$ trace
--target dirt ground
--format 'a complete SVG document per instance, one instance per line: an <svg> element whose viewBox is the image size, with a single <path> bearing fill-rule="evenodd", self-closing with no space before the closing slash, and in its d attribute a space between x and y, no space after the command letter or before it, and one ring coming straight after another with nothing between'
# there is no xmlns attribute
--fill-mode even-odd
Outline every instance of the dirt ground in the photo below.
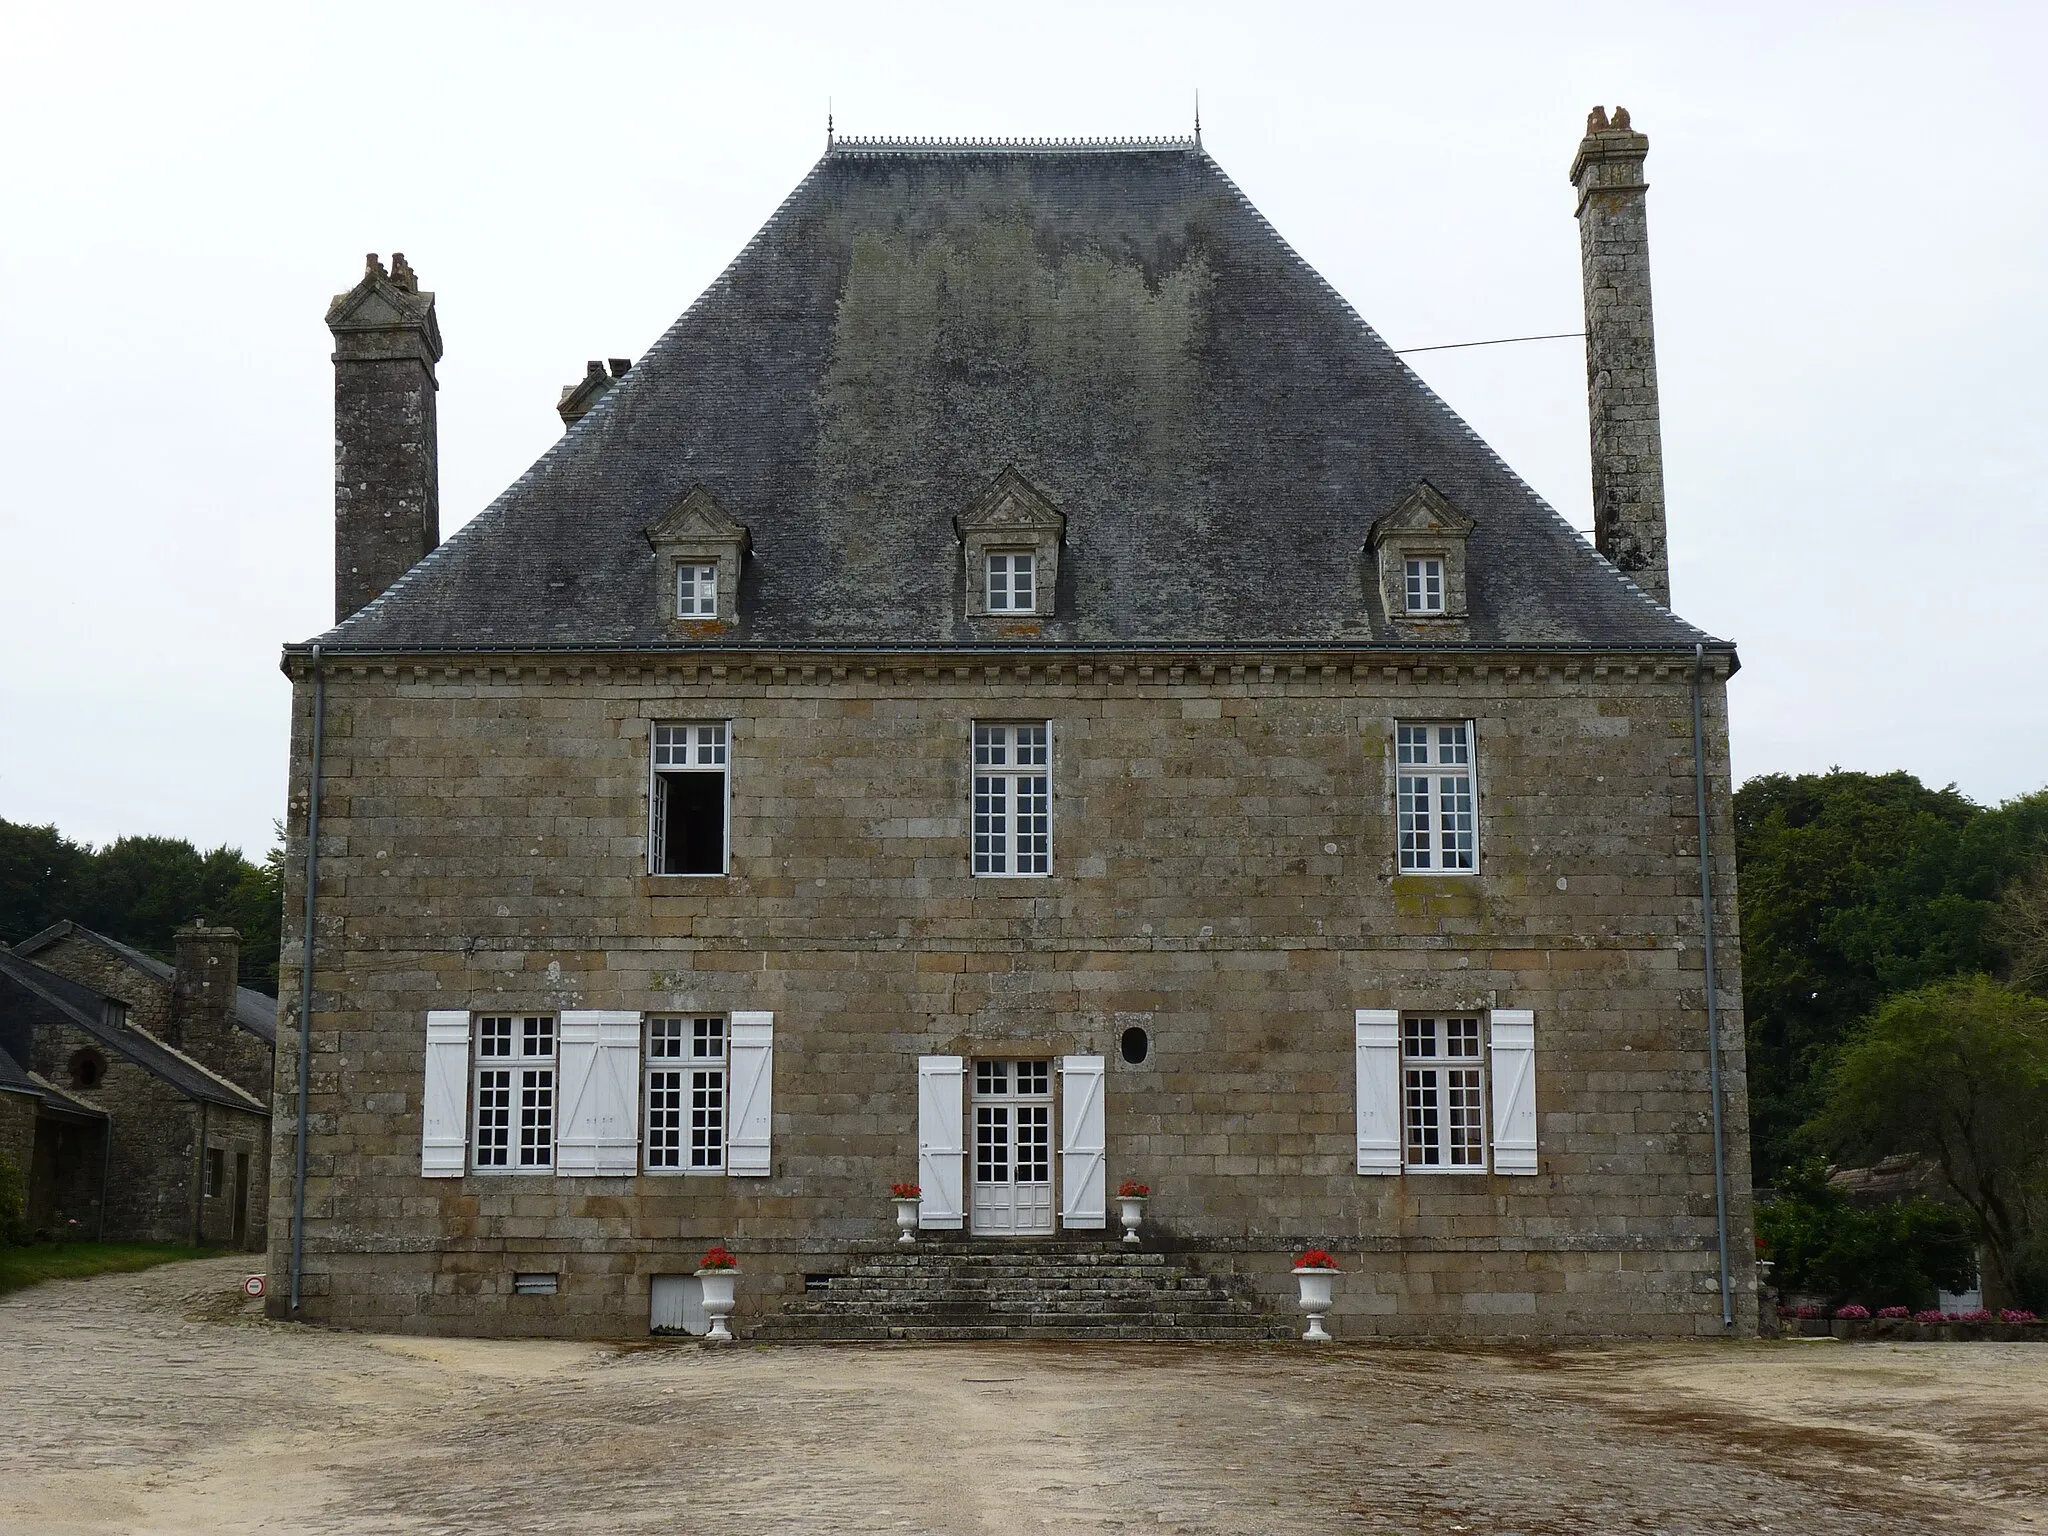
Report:
<svg viewBox="0 0 2048 1536"><path fill-rule="evenodd" d="M882 1532L1521 1533L1780 1533L2037 1532L2048 1533L2048 1347L2025 1345L1718 1344L1529 1350L1382 1347L980 1345L742 1348L420 1340L326 1332L264 1321L235 1291L244 1261L206 1260L133 1275L49 1283L0 1300L0 1527L10 1532L507 1532L552 1531Z"/></svg>

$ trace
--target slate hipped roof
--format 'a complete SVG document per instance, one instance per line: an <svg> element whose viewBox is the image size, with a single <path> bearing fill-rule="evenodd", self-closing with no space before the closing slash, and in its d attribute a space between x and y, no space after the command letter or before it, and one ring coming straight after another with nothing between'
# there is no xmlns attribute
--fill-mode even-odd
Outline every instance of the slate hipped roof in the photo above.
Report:
<svg viewBox="0 0 2048 1536"><path fill-rule="evenodd" d="M1505 465L1280 237L1196 141L1011 146L841 140L822 158L726 271L526 475L381 597L323 638L329 649L732 646L1370 645L1414 642L1388 623L1363 553L1370 526L1426 481L1470 520L1468 645L1690 649L1707 637L1643 596ZM1056 611L1029 640L995 635L964 616L957 517L1012 466L1067 517ZM655 563L644 530L699 486L751 533L735 625L716 635L671 636L657 611Z"/></svg>
<svg viewBox="0 0 2048 1536"><path fill-rule="evenodd" d="M167 985L175 982L176 970L171 964L71 920L62 920L11 946L15 954L29 958L66 937L75 937L99 946L137 970ZM277 1000L253 989L237 986L234 1015L236 1025L267 1045L275 1046Z"/></svg>

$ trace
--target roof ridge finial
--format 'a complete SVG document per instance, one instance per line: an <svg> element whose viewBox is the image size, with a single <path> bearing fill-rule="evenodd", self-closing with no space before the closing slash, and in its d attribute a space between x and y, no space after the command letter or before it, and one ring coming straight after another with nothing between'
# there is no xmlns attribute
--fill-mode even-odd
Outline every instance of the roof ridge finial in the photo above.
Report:
<svg viewBox="0 0 2048 1536"><path fill-rule="evenodd" d="M1197 149L1201 148L1202 140L1199 92L1199 87L1196 87L1194 94L1194 142Z"/></svg>
<svg viewBox="0 0 2048 1536"><path fill-rule="evenodd" d="M827 152L833 148L835 135L834 128L833 101L828 94Z"/></svg>

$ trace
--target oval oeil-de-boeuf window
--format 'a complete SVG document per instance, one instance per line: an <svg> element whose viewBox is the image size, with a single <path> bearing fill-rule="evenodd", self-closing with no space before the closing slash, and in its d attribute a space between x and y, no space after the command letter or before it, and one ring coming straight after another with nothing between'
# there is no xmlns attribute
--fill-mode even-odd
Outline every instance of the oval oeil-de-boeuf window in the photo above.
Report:
<svg viewBox="0 0 2048 1536"><path fill-rule="evenodd" d="M1149 1037L1142 1027L1132 1026L1123 1031L1120 1038L1120 1051L1122 1058L1127 1064L1136 1065L1141 1064L1147 1059L1149 1052Z"/></svg>

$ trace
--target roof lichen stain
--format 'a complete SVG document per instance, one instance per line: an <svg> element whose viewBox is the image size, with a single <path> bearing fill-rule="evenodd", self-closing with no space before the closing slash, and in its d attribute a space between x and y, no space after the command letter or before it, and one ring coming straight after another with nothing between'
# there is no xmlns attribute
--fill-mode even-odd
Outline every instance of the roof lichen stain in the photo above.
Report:
<svg viewBox="0 0 2048 1536"><path fill-rule="evenodd" d="M1176 254L1149 272L1131 253L1060 247L1013 206L1006 214L983 206L987 197L963 194L959 217L948 227L913 235L901 226L855 232L838 301L828 367L820 386L819 491L830 502L857 507L865 497L915 517L937 540L908 558L880 535L905 531L901 519L846 519L840 579L874 594L919 581L907 567L923 565L933 548L953 548L948 523L1006 467L1014 465L1057 502L1082 513L1136 497L1200 530L1208 507L1199 487L1202 406L1201 351L1207 333L1214 276L1207 260L1180 240Z"/></svg>

